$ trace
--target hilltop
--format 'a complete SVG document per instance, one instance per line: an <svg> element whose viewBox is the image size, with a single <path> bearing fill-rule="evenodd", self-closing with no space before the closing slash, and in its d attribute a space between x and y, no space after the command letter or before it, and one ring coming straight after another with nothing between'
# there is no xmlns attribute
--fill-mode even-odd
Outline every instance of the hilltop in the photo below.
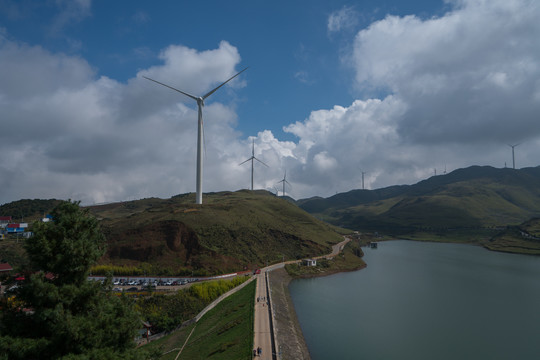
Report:
<svg viewBox="0 0 540 360"><path fill-rule="evenodd" d="M195 205L194 194L179 195L168 199L151 198L133 201L89 206L90 212L98 218L108 242L107 255L100 260L100 264L108 264L139 267L155 273L213 274L255 268L284 259L296 259L324 254L331 251L331 245L343 240L338 231L343 231L317 219L290 202L265 191L254 191L243 190L234 192L205 193L203 206ZM38 219L43 213L52 209L58 200L27 200L0 206L0 212L18 213L19 209L15 204L24 205L26 217Z"/></svg>
<svg viewBox="0 0 540 360"><path fill-rule="evenodd" d="M107 255L101 262L128 265L152 264L171 269L183 269L188 272L202 268L212 273L240 270L260 266L283 259L295 259L328 253L331 245L342 240L335 228L315 218L291 203L275 196L266 191L253 191L243 190L235 192L222 192L205 194L203 206L195 205L194 194L179 195L169 199L159 199L155 198L90 207L92 213L99 218L109 243Z"/></svg>
<svg viewBox="0 0 540 360"><path fill-rule="evenodd" d="M333 224L355 230L382 231L395 236L421 239L425 237L458 238L469 240L480 237L485 239L495 235L497 231L509 225L517 225L534 217L540 216L540 167L518 169L499 169L487 166L474 166L456 170L448 174L435 176L412 185L393 186L375 190L354 190L327 198L300 199L297 203L300 207L321 219Z"/></svg>

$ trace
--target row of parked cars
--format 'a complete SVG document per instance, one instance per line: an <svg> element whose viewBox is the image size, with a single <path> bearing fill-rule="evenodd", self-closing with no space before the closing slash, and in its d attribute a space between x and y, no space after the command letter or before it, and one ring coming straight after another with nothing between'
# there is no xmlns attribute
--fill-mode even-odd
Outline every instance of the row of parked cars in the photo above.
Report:
<svg viewBox="0 0 540 360"><path fill-rule="evenodd" d="M113 285L118 286L141 286L145 287L150 285L151 286L173 286L184 285L192 281L196 281L196 279L190 279L189 281L185 279L181 279L176 280L170 279L123 279L119 278L113 280Z"/></svg>

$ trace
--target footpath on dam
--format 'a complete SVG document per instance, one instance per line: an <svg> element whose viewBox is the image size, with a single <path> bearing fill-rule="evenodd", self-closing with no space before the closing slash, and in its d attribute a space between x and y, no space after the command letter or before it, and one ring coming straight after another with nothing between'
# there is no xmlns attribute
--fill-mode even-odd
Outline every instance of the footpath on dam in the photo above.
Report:
<svg viewBox="0 0 540 360"><path fill-rule="evenodd" d="M260 273L255 275L257 283L256 287L254 311L254 344L253 355L262 360L278 359L281 352L285 351L296 359L309 359L309 353L301 332L287 288L290 279L283 268L287 264L297 263L302 260L295 260L272 265L261 269ZM339 254L351 239L347 238L345 240L333 246L330 254L317 257L313 259L331 258Z"/></svg>

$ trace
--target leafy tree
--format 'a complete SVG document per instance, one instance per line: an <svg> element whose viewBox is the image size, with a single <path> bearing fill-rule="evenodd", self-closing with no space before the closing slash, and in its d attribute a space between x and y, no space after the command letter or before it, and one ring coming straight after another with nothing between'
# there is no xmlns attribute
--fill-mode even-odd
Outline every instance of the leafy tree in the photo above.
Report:
<svg viewBox="0 0 540 360"><path fill-rule="evenodd" d="M52 211L53 221L46 223L37 223L33 224L34 236L24 244L32 266L32 272L17 290L15 300L7 301L3 304L0 322L0 354L9 359L134 359L145 358L150 355L135 350L134 338L140 322L129 300L112 295L110 279L104 284L87 280L90 268L104 253L106 242L99 228L97 220L89 215L87 210L81 209L78 202L65 201L61 203Z"/></svg>

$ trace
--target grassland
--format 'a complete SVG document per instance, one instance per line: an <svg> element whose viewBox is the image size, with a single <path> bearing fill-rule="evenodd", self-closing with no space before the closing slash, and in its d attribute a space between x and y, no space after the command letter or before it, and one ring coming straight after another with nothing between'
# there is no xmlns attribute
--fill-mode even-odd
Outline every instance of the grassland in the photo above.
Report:
<svg viewBox="0 0 540 360"><path fill-rule="evenodd" d="M366 266L365 262L362 260L363 254L362 250L356 241L352 241L347 244L342 252L338 255L330 259L321 259L317 260L317 266L305 266L301 264L289 264L285 266L285 269L290 276L294 278L324 276L340 272L359 270Z"/></svg>
<svg viewBox="0 0 540 360"><path fill-rule="evenodd" d="M194 205L194 194L186 194L167 199L152 198L89 207L90 212L100 220L100 224L108 242L107 254L99 261L99 265L114 265L117 272L126 275L124 271L119 271L117 266L136 269L135 274L152 274L164 276L187 275L203 276L256 268L283 260L290 260L321 255L329 252L331 245L341 241L341 235L348 232L321 221L299 208L292 202L275 196L267 191L243 191L205 194L203 205ZM2 209L13 213L39 211L32 215L36 220L48 211L47 207L56 204L56 200L27 200L4 205ZM0 242L4 260L16 264L24 264L24 251L14 246L9 247L10 242Z"/></svg>
<svg viewBox="0 0 540 360"><path fill-rule="evenodd" d="M166 199L147 199L130 202L91 207L92 213L99 218L109 243L108 255L101 262L123 265L159 264L178 272L204 268L210 273L228 272L257 267L285 259L297 259L329 253L331 245L341 241L340 232L346 231L324 223L291 203L264 191L240 191L205 194L205 203L201 206L195 205L193 193Z"/></svg>
<svg viewBox="0 0 540 360"><path fill-rule="evenodd" d="M158 358L162 360L175 359L179 350L189 337L189 340L178 359L252 359L253 329L253 311L255 292L255 282L252 282L241 290L225 299L201 318L197 324L184 328L145 346L158 349L161 354L166 354Z"/></svg>
<svg viewBox="0 0 540 360"><path fill-rule="evenodd" d="M533 218L517 226L512 226L508 227L503 231L494 236L488 241L483 242L483 244L487 249L498 251L536 255L540 255L540 218Z"/></svg>
<svg viewBox="0 0 540 360"><path fill-rule="evenodd" d="M502 251L523 252L529 253L535 249L535 243L518 241L508 234L499 236L500 230L510 226L517 226L528 219L540 216L540 167L520 169L520 170L473 166L465 169L459 169L449 174L432 177L413 185L393 186L387 188L374 190L354 190L325 199L317 198L299 201L300 206L317 217L333 224L355 230L371 232L377 231L394 237L417 240L473 243L486 244L491 249ZM490 241L496 237L497 241Z"/></svg>

